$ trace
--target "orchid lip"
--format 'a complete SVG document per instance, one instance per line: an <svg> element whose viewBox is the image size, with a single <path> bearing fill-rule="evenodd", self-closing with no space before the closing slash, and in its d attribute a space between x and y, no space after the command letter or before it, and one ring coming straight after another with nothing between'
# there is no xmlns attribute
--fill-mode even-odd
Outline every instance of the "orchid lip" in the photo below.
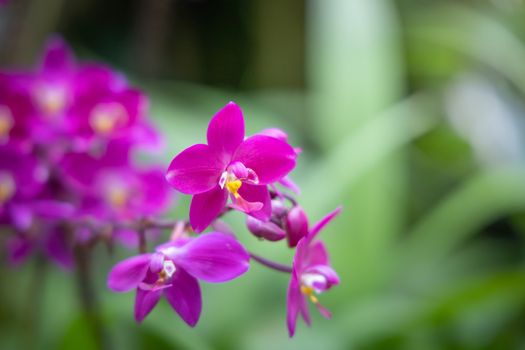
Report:
<svg viewBox="0 0 525 350"><path fill-rule="evenodd" d="M228 166L227 170L222 173L218 183L221 189L226 188L230 194L231 194L237 199L241 198L238 192L242 185L244 183L256 185L259 183L258 177L254 170L246 167L240 162L234 162Z"/></svg>
<svg viewBox="0 0 525 350"><path fill-rule="evenodd" d="M176 266L172 260L167 259L162 262L162 269L157 273L158 279L153 283L147 283L143 282L139 284L139 288L143 290L156 291L164 289L172 286L171 282L170 284L171 279L177 270Z"/></svg>
<svg viewBox="0 0 525 350"><path fill-rule="evenodd" d="M243 198L238 192L244 183L249 184L258 184L258 179L256 174L252 169L246 168L241 162L234 162L222 173L218 184L221 189L225 189L230 193L232 200L230 207L248 213L261 210L264 204L260 202L250 202Z"/></svg>

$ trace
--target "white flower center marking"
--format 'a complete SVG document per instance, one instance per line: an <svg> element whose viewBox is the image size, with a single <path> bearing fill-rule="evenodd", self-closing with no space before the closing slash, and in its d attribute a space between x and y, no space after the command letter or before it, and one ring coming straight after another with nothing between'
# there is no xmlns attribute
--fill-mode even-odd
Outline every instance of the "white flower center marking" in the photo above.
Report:
<svg viewBox="0 0 525 350"><path fill-rule="evenodd" d="M327 281L326 277L320 274L314 273L306 273L301 275L301 284L312 290L316 293L320 294L323 290L315 286L320 284L322 285L326 285Z"/></svg>
<svg viewBox="0 0 525 350"><path fill-rule="evenodd" d="M176 271L176 268L172 260L165 260L163 263L163 271L165 274L167 278L171 278Z"/></svg>

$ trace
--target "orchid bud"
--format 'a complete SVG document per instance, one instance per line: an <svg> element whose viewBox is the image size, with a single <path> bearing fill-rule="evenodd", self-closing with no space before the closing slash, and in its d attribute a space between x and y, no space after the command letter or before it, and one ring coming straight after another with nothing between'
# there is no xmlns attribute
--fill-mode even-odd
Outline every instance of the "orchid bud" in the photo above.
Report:
<svg viewBox="0 0 525 350"><path fill-rule="evenodd" d="M254 235L259 238L265 239L271 241L278 241L284 239L286 236L286 232L277 225L271 221L265 222L252 217L248 215L246 221L248 230Z"/></svg>
<svg viewBox="0 0 525 350"><path fill-rule="evenodd" d="M286 215L287 211L287 209L281 199L276 198L271 201L272 215L272 216L279 217Z"/></svg>
<svg viewBox="0 0 525 350"><path fill-rule="evenodd" d="M287 216L286 224L287 238L289 247L295 247L298 243L300 239L307 235L308 231L308 219L303 209L299 206L294 206L289 212Z"/></svg>

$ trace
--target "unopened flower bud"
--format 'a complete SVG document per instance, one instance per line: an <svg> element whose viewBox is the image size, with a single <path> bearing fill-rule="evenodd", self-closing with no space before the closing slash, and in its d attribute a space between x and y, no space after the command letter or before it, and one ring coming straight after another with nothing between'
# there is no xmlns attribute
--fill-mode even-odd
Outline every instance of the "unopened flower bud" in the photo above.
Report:
<svg viewBox="0 0 525 350"><path fill-rule="evenodd" d="M272 214L272 216L279 217L286 215L287 210L282 200L278 198L271 200Z"/></svg>
<svg viewBox="0 0 525 350"><path fill-rule="evenodd" d="M249 231L257 237L271 241L278 241L284 239L286 236L286 232L276 224L270 221L266 222L257 219L247 215L247 222L246 220L247 226Z"/></svg>
<svg viewBox="0 0 525 350"><path fill-rule="evenodd" d="M287 216L286 225L288 244L291 247L295 247L298 243L300 239L307 235L308 231L308 219L303 209L299 206L294 206L289 212Z"/></svg>

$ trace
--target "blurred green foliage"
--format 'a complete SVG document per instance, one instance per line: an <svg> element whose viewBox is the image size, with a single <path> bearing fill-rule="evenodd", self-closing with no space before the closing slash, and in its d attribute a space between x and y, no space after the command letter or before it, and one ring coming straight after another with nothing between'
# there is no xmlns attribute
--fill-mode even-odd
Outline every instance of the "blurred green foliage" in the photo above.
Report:
<svg viewBox="0 0 525 350"><path fill-rule="evenodd" d="M293 144L304 148L294 177L302 188L301 202L314 221L342 202L345 211L323 234L343 283L320 298L335 315L329 322L315 314L311 330L301 324L296 337L289 341L285 329L285 295L288 277L253 264L249 274L229 284L204 286L204 309L200 323L194 330L185 326L164 302L139 326L132 321L133 295L114 295L105 288L105 275L113 263L130 253L122 250L109 257L101 247L93 270L105 322L114 349L455 349L525 349L525 3L519 0L467 1L366 0L254 1L157 1L172 10L158 19L160 30L149 32L132 20L144 3L80 1L75 5L56 0L57 14L49 14L30 29L22 26L17 54L3 56L4 62L30 60L49 31L62 31L82 57L105 59L126 70L135 83L151 96L151 115L166 135L167 151L160 156L165 165L182 147L204 140L204 130L211 115L229 99L243 106L249 134L273 125L287 130ZM94 349L76 300L73 276L48 265L39 273L36 292L32 263L16 271L1 265L0 306L0 349L18 348L29 336L38 349ZM283 244L260 243L245 231L241 215L233 215L231 222L248 248L285 263L292 257ZM165 38L162 44L141 47L152 55L141 55L140 34ZM171 215L178 218L187 214L187 199L182 199ZM27 334L32 315L37 319L37 333ZM41 6L41 0L23 2L28 8Z"/></svg>

